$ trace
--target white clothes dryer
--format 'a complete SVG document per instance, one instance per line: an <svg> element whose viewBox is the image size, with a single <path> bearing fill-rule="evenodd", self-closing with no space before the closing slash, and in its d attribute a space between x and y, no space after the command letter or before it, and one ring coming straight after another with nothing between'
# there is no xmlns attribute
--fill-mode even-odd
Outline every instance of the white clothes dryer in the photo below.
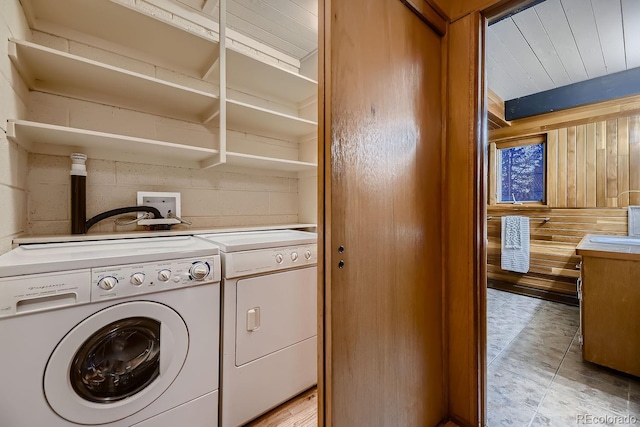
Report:
<svg viewBox="0 0 640 427"><path fill-rule="evenodd" d="M68 427L72 426L147 427L216 427L218 418L220 259L218 248L209 242L188 236L50 244L25 245L0 256L0 338L2 355L0 359L0 425L4 427Z"/></svg>
<svg viewBox="0 0 640 427"><path fill-rule="evenodd" d="M220 247L223 272L222 300L221 399L220 418L222 427L237 427L257 417L317 383L317 234L305 232L285 230L255 232L225 233L197 236L210 240Z"/></svg>

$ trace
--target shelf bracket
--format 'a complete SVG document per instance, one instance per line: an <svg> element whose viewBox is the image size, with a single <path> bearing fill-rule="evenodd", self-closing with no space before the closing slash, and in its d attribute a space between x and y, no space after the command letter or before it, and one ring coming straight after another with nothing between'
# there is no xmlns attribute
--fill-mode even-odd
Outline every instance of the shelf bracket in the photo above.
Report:
<svg viewBox="0 0 640 427"><path fill-rule="evenodd" d="M205 1L202 7L202 12L206 14L213 15L213 12L218 5L219 1L217 0L205 0Z"/></svg>
<svg viewBox="0 0 640 427"><path fill-rule="evenodd" d="M220 165L225 164L226 162L226 153L218 153L204 160L200 161L200 166L202 169L206 169Z"/></svg>

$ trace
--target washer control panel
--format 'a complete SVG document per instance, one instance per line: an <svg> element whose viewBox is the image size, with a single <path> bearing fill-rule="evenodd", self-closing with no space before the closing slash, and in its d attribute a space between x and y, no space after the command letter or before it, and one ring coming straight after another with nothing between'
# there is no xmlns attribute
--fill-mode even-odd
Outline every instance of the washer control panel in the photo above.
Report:
<svg viewBox="0 0 640 427"><path fill-rule="evenodd" d="M228 253L223 253L222 258L225 275L226 278L231 278L279 270L310 266L317 264L317 244L308 244L308 245L238 252Z"/></svg>
<svg viewBox="0 0 640 427"><path fill-rule="evenodd" d="M221 281L220 255L216 255L204 258L169 260L152 263L134 264L95 268L91 269L91 302L114 298L119 298L184 287L194 286L207 283Z"/></svg>

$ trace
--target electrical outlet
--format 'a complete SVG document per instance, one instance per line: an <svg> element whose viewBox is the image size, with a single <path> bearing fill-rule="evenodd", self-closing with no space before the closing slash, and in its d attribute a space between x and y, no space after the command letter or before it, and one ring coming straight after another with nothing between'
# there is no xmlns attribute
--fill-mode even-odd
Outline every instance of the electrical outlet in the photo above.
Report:
<svg viewBox="0 0 640 427"><path fill-rule="evenodd" d="M174 216L179 217L181 216L181 208L180 193L166 192L137 192L137 206L148 206L153 207L159 210L164 219L168 218L170 212L174 214ZM174 224L180 222L174 218L159 223L157 219L151 220L145 220L139 221L139 224L144 225L148 221L152 221L153 224ZM138 217L144 216L142 213L138 213Z"/></svg>

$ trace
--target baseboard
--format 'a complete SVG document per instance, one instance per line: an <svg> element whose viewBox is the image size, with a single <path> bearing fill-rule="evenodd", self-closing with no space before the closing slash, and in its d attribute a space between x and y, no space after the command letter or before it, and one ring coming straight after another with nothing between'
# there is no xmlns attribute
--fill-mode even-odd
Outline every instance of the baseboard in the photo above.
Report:
<svg viewBox="0 0 640 427"><path fill-rule="evenodd" d="M545 300L562 303L574 306L579 306L579 301L577 296L527 287L507 282L491 279L487 279L487 287L490 288L513 293L528 296L539 298Z"/></svg>

